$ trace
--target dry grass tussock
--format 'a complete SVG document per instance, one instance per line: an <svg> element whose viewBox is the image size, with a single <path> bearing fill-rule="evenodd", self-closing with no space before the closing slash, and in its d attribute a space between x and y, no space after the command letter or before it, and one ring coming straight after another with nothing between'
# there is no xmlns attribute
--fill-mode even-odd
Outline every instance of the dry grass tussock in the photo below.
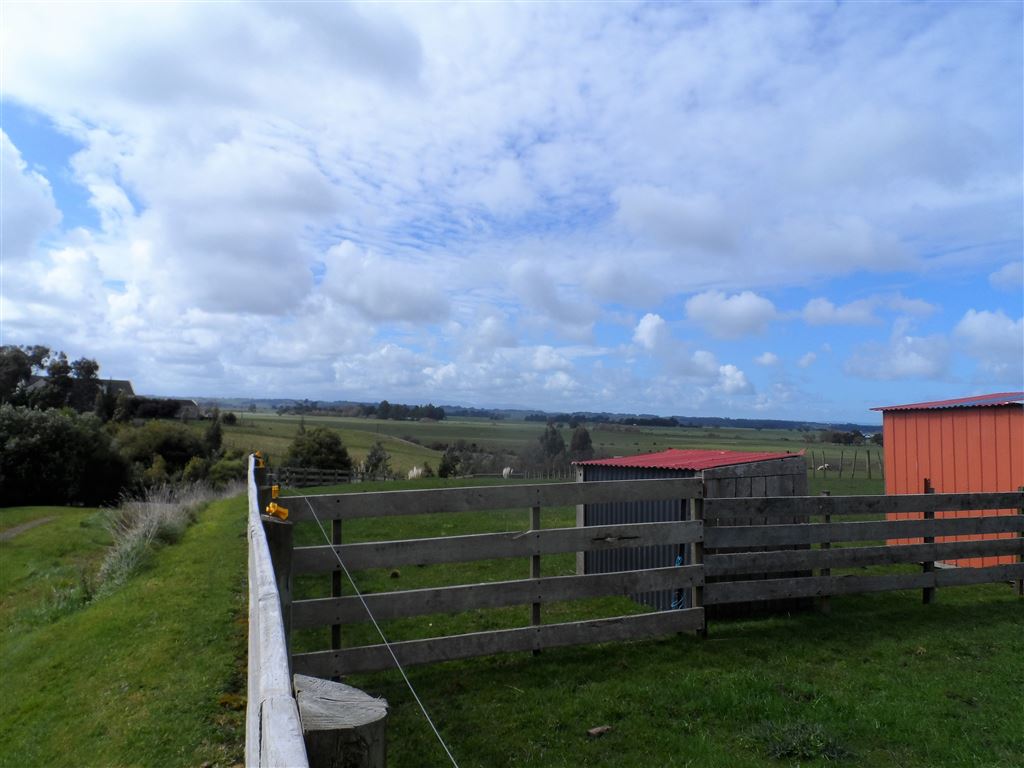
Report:
<svg viewBox="0 0 1024 768"><path fill-rule="evenodd" d="M119 506L108 511L106 525L114 542L103 561L97 575L97 593L102 594L116 589L143 566L153 551L160 546L173 544L179 541L202 507L215 500L238 495L244 491L244 484L240 481L216 490L200 482L174 486L162 485L149 489L140 495L123 497Z"/></svg>

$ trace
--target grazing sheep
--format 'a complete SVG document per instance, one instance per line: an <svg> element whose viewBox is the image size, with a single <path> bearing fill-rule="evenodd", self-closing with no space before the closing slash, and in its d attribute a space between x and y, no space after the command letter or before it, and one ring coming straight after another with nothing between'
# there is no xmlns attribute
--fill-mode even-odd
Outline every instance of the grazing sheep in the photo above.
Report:
<svg viewBox="0 0 1024 768"><path fill-rule="evenodd" d="M512 476L513 472L512 467L505 467L502 472L502 478L508 480Z"/></svg>
<svg viewBox="0 0 1024 768"><path fill-rule="evenodd" d="M421 478L423 475L423 468L418 466L414 466L407 474L407 480L413 480Z"/></svg>
<svg viewBox="0 0 1024 768"><path fill-rule="evenodd" d="M830 464L826 463L818 467L816 471L824 471L831 470L832 468Z"/></svg>

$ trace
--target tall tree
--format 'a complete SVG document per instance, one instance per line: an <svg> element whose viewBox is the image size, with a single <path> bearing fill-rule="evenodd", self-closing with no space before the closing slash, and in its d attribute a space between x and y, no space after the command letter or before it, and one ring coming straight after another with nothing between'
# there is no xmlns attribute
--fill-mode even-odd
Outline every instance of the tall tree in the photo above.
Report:
<svg viewBox="0 0 1024 768"><path fill-rule="evenodd" d="M546 458L553 459L565 451L565 442L559 429L553 424L549 423L544 432L538 439Z"/></svg>
<svg viewBox="0 0 1024 768"><path fill-rule="evenodd" d="M573 460L590 460L593 456L593 451L591 435L585 426L579 425L573 432L570 444L570 452Z"/></svg>
<svg viewBox="0 0 1024 768"><path fill-rule="evenodd" d="M19 389L27 384L32 372L32 365L28 354L20 347L12 345L5 345L0 348L0 403L12 401Z"/></svg>

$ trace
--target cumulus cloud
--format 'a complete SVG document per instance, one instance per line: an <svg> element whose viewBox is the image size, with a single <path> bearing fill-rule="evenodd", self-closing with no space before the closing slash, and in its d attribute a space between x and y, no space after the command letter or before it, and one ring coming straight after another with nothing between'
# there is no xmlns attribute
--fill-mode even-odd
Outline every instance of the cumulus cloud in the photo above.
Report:
<svg viewBox="0 0 1024 768"><path fill-rule="evenodd" d="M989 283L996 289L1010 292L1015 291L1019 294L1024 288L1024 261L1018 260L1006 264L989 275Z"/></svg>
<svg viewBox="0 0 1024 768"><path fill-rule="evenodd" d="M713 339L697 346L672 338L657 308L685 303L687 320L722 340L762 332L790 306L807 321L805 349L819 349L815 327L939 311L920 299L866 292L879 272L907 285L939 259L972 279L1011 258L980 242L1019 252L1022 148L1011 94L1019 90L1019 12L1010 5L977 10L965 5L782 4L771 6L467 4L436 7L334 4L18 4L4 14L5 95L10 102L75 140L75 155L52 163L3 137L5 332L14 342L81 340L83 350L140 376L140 388L189 386L188 370L212 393L281 391L283 366L303 397L450 395L485 402L511 392L527 406L571 397L616 406L644 400L648 373L654 368L665 408L676 402L708 408L752 384ZM854 363L881 352L910 373L949 370L941 339L903 332L855 352ZM58 231L65 183L83 186L100 223L83 234ZM992 273L991 287L1020 292L1019 259ZM966 354L976 326L1001 320L964 318L953 337ZM800 310L788 292L818 284L821 296ZM619 349L593 358L566 348L565 342ZM239 343L241 326L260 338Z"/></svg>
<svg viewBox="0 0 1024 768"><path fill-rule="evenodd" d="M909 379L920 379L929 380L940 379L947 374L950 360L950 346L945 336L938 334L923 337L910 335L908 325L904 322L897 322L888 343L869 342L859 345L845 362L844 369L848 374L865 379L887 381Z"/></svg>
<svg viewBox="0 0 1024 768"><path fill-rule="evenodd" d="M715 388L727 395L748 394L752 394L755 390L751 383L748 381L744 372L734 365L730 364L726 364L719 368L719 378Z"/></svg>
<svg viewBox="0 0 1024 768"><path fill-rule="evenodd" d="M969 309L954 328L954 335L966 354L976 359L984 372L995 379L1019 385L1024 381L1024 317L1014 321L1000 310L994 311Z"/></svg>
<svg viewBox="0 0 1024 768"><path fill-rule="evenodd" d="M817 356L814 352L808 352L800 357L796 364L801 368L808 368L817 360Z"/></svg>
<svg viewBox="0 0 1024 768"><path fill-rule="evenodd" d="M360 250L355 244L345 241L331 248L325 256L326 272L323 283L324 289L329 296L356 309L370 320L378 322L437 322L447 317L449 310L448 300L436 286L427 267L383 258L369 251Z"/></svg>
<svg viewBox="0 0 1024 768"><path fill-rule="evenodd" d="M666 342L668 338L668 330L666 322L660 315L648 313L639 321L634 330L633 341L641 347L649 351L653 351Z"/></svg>
<svg viewBox="0 0 1024 768"><path fill-rule="evenodd" d="M777 365L780 361L778 355L769 351L766 351L754 359L757 364L767 367Z"/></svg>
<svg viewBox="0 0 1024 768"><path fill-rule="evenodd" d="M712 290L694 296L687 300L685 306L687 316L718 338L732 338L765 332L769 322L776 319L778 313L772 302L750 291L728 296L724 292Z"/></svg>
<svg viewBox="0 0 1024 768"><path fill-rule="evenodd" d="M49 181L41 174L29 168L19 151L4 132L0 130L0 170L5 197L0 216L2 220L3 241L0 245L4 259L23 261L31 257L38 241L61 221L61 215L55 203Z"/></svg>

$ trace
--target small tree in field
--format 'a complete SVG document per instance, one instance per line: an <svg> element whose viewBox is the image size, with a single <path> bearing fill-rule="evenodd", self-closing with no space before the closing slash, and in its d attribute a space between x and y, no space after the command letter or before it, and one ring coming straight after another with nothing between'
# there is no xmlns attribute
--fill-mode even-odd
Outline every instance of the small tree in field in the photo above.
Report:
<svg viewBox="0 0 1024 768"><path fill-rule="evenodd" d="M372 446L362 464L362 472L371 477L388 477L391 473L391 456L384 448L381 442L377 441Z"/></svg>
<svg viewBox="0 0 1024 768"><path fill-rule="evenodd" d="M445 451L440 462L438 470L438 476L443 478L452 477L458 474L461 459L457 451L450 445Z"/></svg>
<svg viewBox="0 0 1024 768"><path fill-rule="evenodd" d="M324 427L315 427L295 437L287 452L284 462L285 466L348 470L352 469L352 460L340 437L334 432Z"/></svg>

